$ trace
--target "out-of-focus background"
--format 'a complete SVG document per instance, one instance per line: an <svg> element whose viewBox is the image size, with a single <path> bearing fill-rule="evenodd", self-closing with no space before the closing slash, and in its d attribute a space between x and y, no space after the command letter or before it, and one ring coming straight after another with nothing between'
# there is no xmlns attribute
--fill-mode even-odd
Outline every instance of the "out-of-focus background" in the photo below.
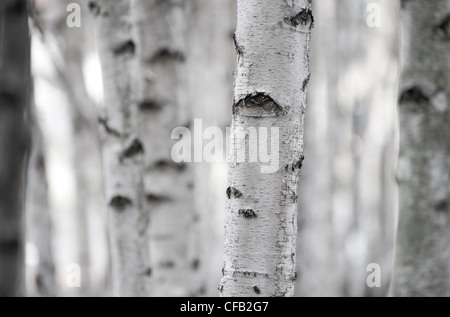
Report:
<svg viewBox="0 0 450 317"><path fill-rule="evenodd" d="M392 270L397 197L395 174L398 141L396 109L399 71L400 23L398 0L313 0L314 24L311 43L311 79L308 91L308 106L305 122L305 161L301 172L299 201L298 272L296 296L384 296L388 294ZM96 43L94 22L86 0L35 0L35 9L30 20L32 27L32 66L34 101L33 147L30 162L26 204L26 294L33 296L112 296L108 223L103 183L100 139L97 126L99 114L104 106L101 66ZM188 0L186 14L186 57L187 99L194 118L202 119L203 127L217 127L224 131L231 123L232 90L236 60L233 38L236 22L236 5L234 0ZM202 263L198 276L202 285L202 296L216 296L223 262L223 232L227 170L227 162L209 163L193 163L195 184L194 203L200 216L198 253ZM72 3L81 4L81 27L67 27L68 7ZM378 264L381 269L381 287L368 287L366 280L370 263Z"/></svg>

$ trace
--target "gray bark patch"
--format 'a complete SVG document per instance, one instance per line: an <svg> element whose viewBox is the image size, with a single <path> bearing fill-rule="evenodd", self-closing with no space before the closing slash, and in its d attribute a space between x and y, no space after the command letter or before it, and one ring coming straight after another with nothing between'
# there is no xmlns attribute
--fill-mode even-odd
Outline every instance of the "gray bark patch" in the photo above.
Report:
<svg viewBox="0 0 450 317"><path fill-rule="evenodd" d="M114 48L113 51L114 55L118 56L123 55L133 55L135 54L136 46L133 40L130 39Z"/></svg>
<svg viewBox="0 0 450 317"><path fill-rule="evenodd" d="M235 198L239 198L243 196L241 192L235 188L233 187L228 187L226 191L226 194L228 199Z"/></svg>
<svg viewBox="0 0 450 317"><path fill-rule="evenodd" d="M448 210L449 205L447 200L443 200L439 202L434 206L435 211L444 213L445 212L449 211Z"/></svg>
<svg viewBox="0 0 450 317"><path fill-rule="evenodd" d="M252 209L240 209L238 212L238 214L243 216L245 218L249 219L253 218L257 218L257 216L254 210Z"/></svg>
<svg viewBox="0 0 450 317"><path fill-rule="evenodd" d="M128 198L123 196L117 195L112 198L109 204L111 207L117 211L123 211L127 208L131 207L132 205L132 201Z"/></svg>
<svg viewBox="0 0 450 317"><path fill-rule="evenodd" d="M160 263L160 267L163 268L173 268L175 267L175 263L172 261L168 261Z"/></svg>
<svg viewBox="0 0 450 317"><path fill-rule="evenodd" d="M149 170L153 170L164 171L170 170L170 169L181 172L182 171L186 170L187 165L185 164L187 163L176 163L172 161L164 160L159 160L151 166L150 165Z"/></svg>
<svg viewBox="0 0 450 317"><path fill-rule="evenodd" d="M283 108L268 95L264 93L259 92L252 94L248 95L244 98L238 101L233 108L233 113L250 117L275 117L283 113Z"/></svg>

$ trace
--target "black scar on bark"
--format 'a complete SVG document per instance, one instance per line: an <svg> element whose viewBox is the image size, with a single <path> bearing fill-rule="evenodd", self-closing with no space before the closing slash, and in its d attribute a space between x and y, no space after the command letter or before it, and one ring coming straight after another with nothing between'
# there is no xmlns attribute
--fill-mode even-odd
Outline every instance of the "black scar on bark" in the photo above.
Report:
<svg viewBox="0 0 450 317"><path fill-rule="evenodd" d="M253 288L253 289L256 294L260 294L261 292L258 286L255 285Z"/></svg>
<svg viewBox="0 0 450 317"><path fill-rule="evenodd" d="M297 161L291 165L291 164L286 165L285 168L286 171L291 171L293 172L297 170L301 170L302 166L303 166L303 162L305 158L304 155L301 155L298 161Z"/></svg>
<svg viewBox="0 0 450 317"><path fill-rule="evenodd" d="M178 171L183 171L187 168L187 164L182 162L180 163L176 163L172 161L166 160L159 160L156 162L147 169L150 170L167 171L171 169Z"/></svg>
<svg viewBox="0 0 450 317"><path fill-rule="evenodd" d="M311 74L309 73L306 79L303 81L302 86L302 91L306 91L305 90L310 80Z"/></svg>
<svg viewBox="0 0 450 317"><path fill-rule="evenodd" d="M434 31L438 36L444 40L450 40L450 13L443 18L439 24L434 27Z"/></svg>
<svg viewBox="0 0 450 317"><path fill-rule="evenodd" d="M8 239L0 241L0 251L3 253L14 253L19 251L20 247L20 243L18 239L16 238L11 238L13 239Z"/></svg>
<svg viewBox="0 0 450 317"><path fill-rule="evenodd" d="M157 50L149 60L149 63L166 62L172 61L177 62L185 62L186 58L185 54L181 51L174 49L166 48L162 48L158 50Z"/></svg>
<svg viewBox="0 0 450 317"><path fill-rule="evenodd" d="M440 212L447 212L448 210L449 205L447 200L443 200L439 202L434 206L435 211Z"/></svg>
<svg viewBox="0 0 450 317"><path fill-rule="evenodd" d="M413 86L407 89L402 92L400 96L399 101L400 106L408 109L412 112L416 113L418 112L427 111L431 109L430 98L423 92L421 88L416 86Z"/></svg>
<svg viewBox="0 0 450 317"><path fill-rule="evenodd" d="M118 56L123 55L134 55L136 48L136 46L133 40L129 39L131 40L128 40L114 48L113 51L114 55Z"/></svg>
<svg viewBox="0 0 450 317"><path fill-rule="evenodd" d="M235 188L233 187L228 187L226 191L226 194L228 199L235 198L239 198L243 196L241 192Z"/></svg>
<svg viewBox="0 0 450 317"><path fill-rule="evenodd" d="M192 268L195 272L196 271L199 269L200 265L200 260L198 259L194 259L192 263Z"/></svg>
<svg viewBox="0 0 450 317"><path fill-rule="evenodd" d="M90 12L95 16L99 16L101 13L101 9L97 1L89 1L88 6Z"/></svg>
<svg viewBox="0 0 450 317"><path fill-rule="evenodd" d="M132 206L132 201L128 198L123 196L117 195L112 198L109 204L111 207L118 211L123 211L127 208L131 206Z"/></svg>
<svg viewBox="0 0 450 317"><path fill-rule="evenodd" d="M146 277L147 276L151 276L152 274L152 268L148 268L145 272Z"/></svg>
<svg viewBox="0 0 450 317"><path fill-rule="evenodd" d="M154 99L146 99L139 103L139 109L143 111L147 111L152 112L160 111L163 108L161 103Z"/></svg>
<svg viewBox="0 0 450 317"><path fill-rule="evenodd" d="M142 144L140 140L136 139L134 139L126 148L121 154L120 157L121 161L122 160L136 156L144 153L144 149Z"/></svg>
<svg viewBox="0 0 450 317"><path fill-rule="evenodd" d="M245 218L249 219L253 218L257 218L257 216L254 210L252 209L240 209L238 212L238 214L243 216Z"/></svg>
<svg viewBox="0 0 450 317"><path fill-rule="evenodd" d="M314 23L314 18L310 9L304 8L299 12L299 13L293 16L287 17L285 17L284 21L295 28L299 25L305 26L309 24L309 28L311 29L313 27Z"/></svg>
<svg viewBox="0 0 450 317"><path fill-rule="evenodd" d="M252 117L274 117L279 115L283 112L283 108L266 93L256 92L257 93L250 94L240 100L234 105L233 110L233 114L242 115Z"/></svg>

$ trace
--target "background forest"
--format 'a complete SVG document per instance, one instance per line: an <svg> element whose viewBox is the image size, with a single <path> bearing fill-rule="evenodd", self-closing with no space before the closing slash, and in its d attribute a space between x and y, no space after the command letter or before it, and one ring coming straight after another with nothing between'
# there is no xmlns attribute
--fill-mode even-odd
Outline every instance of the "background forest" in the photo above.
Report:
<svg viewBox="0 0 450 317"><path fill-rule="evenodd" d="M309 74L301 93L307 95L306 111L301 121L300 150L304 158L294 199L297 244L293 243L292 262L296 273L283 296L450 296L450 237L449 222L450 132L448 102L450 95L450 0L262 0L29 0L7 0L0 3L0 296L219 296L268 296L262 286L264 277L255 275L248 294L227 282L229 271L247 253L238 248L253 246L227 237L240 232L229 218L242 193L233 186L245 171L234 172L229 167L245 169L245 165L228 161L229 148L239 147L229 138L244 121L239 111L253 111L250 106L240 107L236 95L241 88L239 78L253 75L242 71L253 41L246 42L245 26L271 55L270 31L265 39L250 26L274 4L303 10L288 22L301 32L302 54L293 55L292 60L309 61ZM184 130L192 132L192 162L174 161L173 150ZM214 136L222 136L223 156L215 150L213 158L197 157L196 146L203 152ZM302 88L302 80L280 75L280 88L289 81ZM237 209L243 218L257 218L254 209ZM271 112L276 101L265 95L256 94L260 102L270 102ZM263 182L250 168L246 177ZM265 188L278 188L272 181L261 184ZM260 198L261 204L271 206L270 199ZM271 81L279 81L278 76L265 76ZM303 34L303 23L312 30ZM203 133L210 128L218 134Z"/></svg>

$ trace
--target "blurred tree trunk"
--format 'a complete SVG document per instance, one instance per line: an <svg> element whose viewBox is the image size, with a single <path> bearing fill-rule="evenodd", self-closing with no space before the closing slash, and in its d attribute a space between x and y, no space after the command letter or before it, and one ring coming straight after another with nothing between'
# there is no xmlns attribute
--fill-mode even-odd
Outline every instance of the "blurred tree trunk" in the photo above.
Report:
<svg viewBox="0 0 450 317"><path fill-rule="evenodd" d="M296 255L298 182L303 160L303 120L306 107L306 89L310 75L308 65L310 34L313 24L310 1L274 1L238 0L238 17L235 38L238 61L234 95L231 149L227 195L228 199L225 223L225 260L222 279L219 288L221 296L293 296L296 276ZM270 164L262 163L263 155L270 149L277 156ZM243 163L241 154L245 153L247 157ZM270 135L270 144L264 135ZM259 157L259 161L254 159L255 154ZM249 135L244 137L246 129ZM254 138L259 135L259 142ZM274 147L279 145L279 152Z"/></svg>
<svg viewBox="0 0 450 317"><path fill-rule="evenodd" d="M427 1L411 0L402 2L402 12L404 36L403 43L403 72L401 80L399 97L400 137L400 149L398 172L400 207L395 256L395 266L391 293L395 296L450 296L450 227L450 198L450 113L449 109L450 93L450 0Z"/></svg>
<svg viewBox="0 0 450 317"><path fill-rule="evenodd" d="M188 0L188 30L187 34L188 56L187 61L188 73L189 96L194 118L201 118L204 129L211 127L218 127L224 134L231 121L231 110L229 106L232 95L232 87L229 83L233 81L233 72L236 68L236 59L234 45L232 36L236 27L236 4L234 0ZM201 295L210 296L217 296L217 286L221 276L221 270L223 263L223 229L225 202L223 195L226 189L227 179L227 165L225 161L229 154L224 151L224 156L213 162L205 161L195 164L195 178L194 199L195 207L200 216L199 220L200 234L200 277L203 284Z"/></svg>
<svg viewBox="0 0 450 317"><path fill-rule="evenodd" d="M388 289L392 258L395 188L393 169L395 158L395 101L398 72L398 44L397 1L379 0L375 4L380 5L381 27L370 27L367 23L369 1L340 0L339 4L325 0L316 0L313 4L316 19L311 58L312 74L309 99L309 109L305 126L305 162L300 191L305 194L300 202L299 241L298 246L299 278L296 287L297 294L303 296L354 296L385 295ZM371 288L366 285L367 267L371 263L381 264L381 287Z"/></svg>
<svg viewBox="0 0 450 317"><path fill-rule="evenodd" d="M136 51L136 44L132 36L131 5L129 0L98 0L89 2L89 7L96 20L98 45L103 71L105 112L99 119L103 140L103 158L105 181L105 191L110 222L110 232L112 259L114 294L120 296L149 296L149 277L152 271L149 265L147 241L148 214L145 208L145 196L142 176L144 172L144 152L153 151L144 147L144 141L137 135L140 110L134 97L136 80L131 68L135 61Z"/></svg>
<svg viewBox="0 0 450 317"><path fill-rule="evenodd" d="M9 0L1 2L0 7L0 152L2 156L0 163L0 296L18 296L24 294L24 215L25 188L26 180L26 170L30 137L29 124L30 63L30 41L28 23L27 0Z"/></svg>
<svg viewBox="0 0 450 317"><path fill-rule="evenodd" d="M56 290L55 271L52 247L52 226L48 201L48 189L46 175L46 169L44 153L44 143L43 136L36 117L35 111L32 111L33 115L32 120L32 143L30 159L28 170L27 199L27 238L36 248L38 252L38 262L36 270L32 277L35 287L36 294L29 295L48 296L57 296Z"/></svg>
<svg viewBox="0 0 450 317"><path fill-rule="evenodd" d="M134 0L133 5L133 21L135 25L138 58L136 72L139 81L136 99L139 110L139 130L145 150L145 188L146 202L150 215L149 236L152 273L151 277L152 283L151 296L199 296L201 286L199 275L200 264L199 253L199 214L194 208L193 196L194 184L193 164L175 163L170 154L175 141L171 139L172 131L178 127L189 127L192 123L192 113L189 105L186 60L187 56L186 37L186 1L172 0L163 1L153 0Z"/></svg>

